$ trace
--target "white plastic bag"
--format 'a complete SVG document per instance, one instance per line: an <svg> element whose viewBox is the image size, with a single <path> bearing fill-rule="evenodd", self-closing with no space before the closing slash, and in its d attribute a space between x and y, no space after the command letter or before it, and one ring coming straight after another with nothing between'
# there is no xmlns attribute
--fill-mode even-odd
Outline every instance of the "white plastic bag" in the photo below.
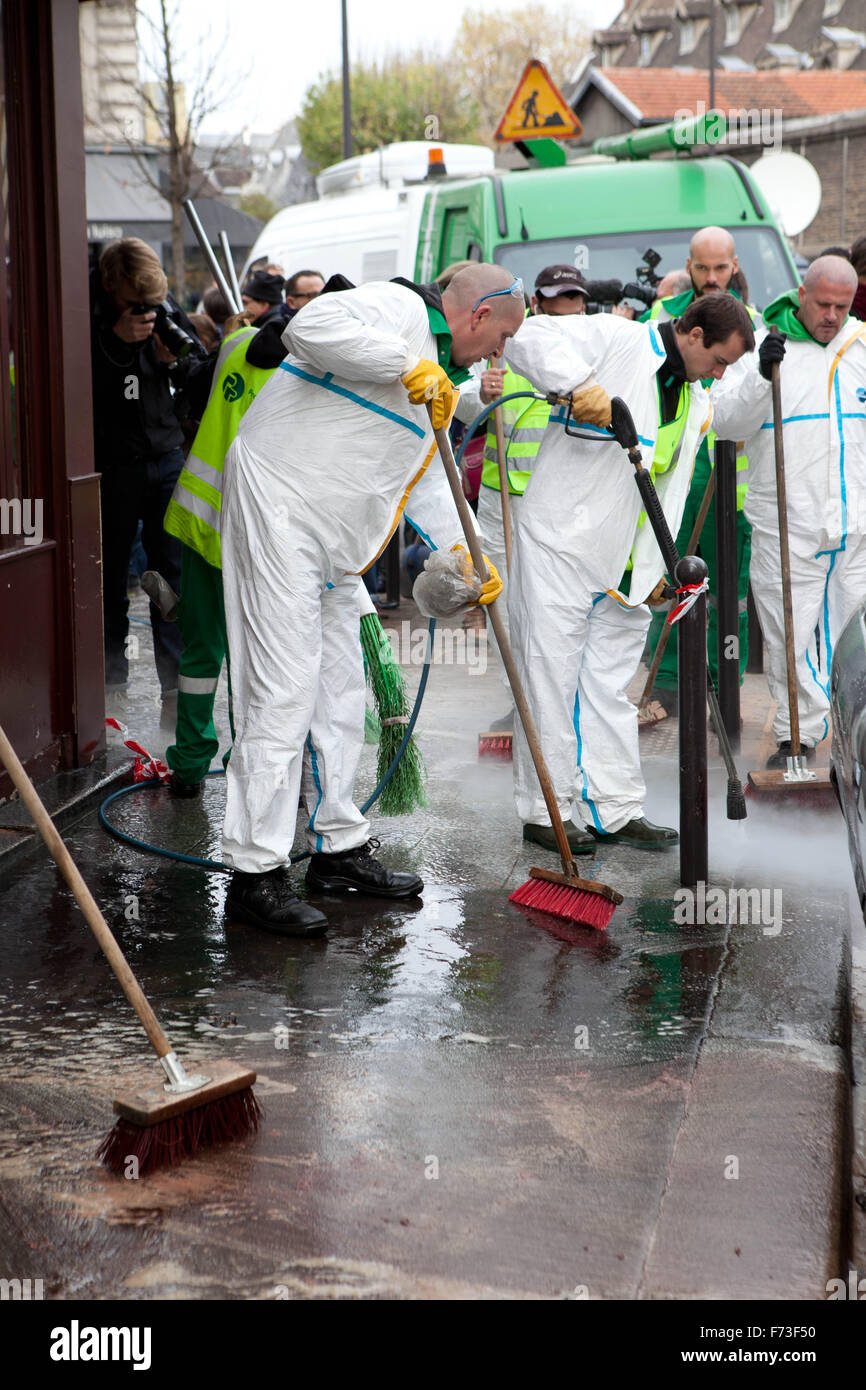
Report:
<svg viewBox="0 0 866 1390"><path fill-rule="evenodd" d="M482 588L481 582L473 568L469 567L471 577L467 577L467 566L465 553L461 551L447 551L435 550L426 560L424 569L413 585L413 598L423 616L430 618L443 618L453 616L467 609L480 596Z"/></svg>

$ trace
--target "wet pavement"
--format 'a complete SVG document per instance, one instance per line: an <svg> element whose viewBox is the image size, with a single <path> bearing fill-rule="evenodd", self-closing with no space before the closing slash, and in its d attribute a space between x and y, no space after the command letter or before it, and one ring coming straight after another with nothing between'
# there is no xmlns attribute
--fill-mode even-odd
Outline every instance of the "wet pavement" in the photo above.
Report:
<svg viewBox="0 0 866 1390"><path fill-rule="evenodd" d="M96 1298L824 1298L827 1279L846 1275L849 1238L849 982L852 933L861 940L841 816L751 804L747 823L724 821L724 770L712 768L711 884L766 890L755 920L688 927L672 920L679 857L608 847L582 864L626 895L606 934L558 923L507 903L533 863L556 868L554 856L522 843L511 797L511 765L476 760L477 734L507 707L494 659L484 675L447 662L434 667L417 732L428 770L428 807L407 818L376 818L386 862L424 876L423 901L392 905L351 897L313 897L332 923L326 938L302 945L224 921L225 876L145 855L108 837L90 811L63 834L185 1065L225 1056L255 1068L265 1117L260 1135L136 1182L105 1173L92 1155L112 1121L111 1098L158 1075L145 1039L53 864L43 854L0 879L0 1042L5 1062L0 1088L0 1262L7 1277L43 1278L46 1296ZM201 800L174 802L162 788L118 800L109 815L126 833L199 857L218 858L225 781L211 777ZM676 824L676 724L672 719L643 736L650 818ZM153 678L144 653L125 702L130 731L154 753L165 748ZM749 678L744 768L758 748L768 709L760 681ZM374 785L375 748L365 748L358 783L362 796Z"/></svg>

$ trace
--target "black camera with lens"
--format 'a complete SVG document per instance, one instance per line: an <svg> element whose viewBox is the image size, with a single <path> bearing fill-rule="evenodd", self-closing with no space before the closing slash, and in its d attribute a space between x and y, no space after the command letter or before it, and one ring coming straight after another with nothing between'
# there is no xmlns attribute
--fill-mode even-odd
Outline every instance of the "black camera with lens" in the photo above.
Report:
<svg viewBox="0 0 866 1390"><path fill-rule="evenodd" d="M131 312L136 316L151 313L155 314L153 329L167 350L180 359L185 358L196 349L196 341L174 321L172 307L167 301L157 304L139 303L132 306Z"/></svg>

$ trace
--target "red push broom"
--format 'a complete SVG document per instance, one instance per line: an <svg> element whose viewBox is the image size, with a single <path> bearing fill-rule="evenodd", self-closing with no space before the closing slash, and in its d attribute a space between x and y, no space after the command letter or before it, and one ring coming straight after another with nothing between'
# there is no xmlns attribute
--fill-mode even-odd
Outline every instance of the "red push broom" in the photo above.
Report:
<svg viewBox="0 0 866 1390"><path fill-rule="evenodd" d="M257 1074L239 1064L223 1059L207 1064L210 1075L187 1075L64 843L1 727L0 757L49 850L62 873L159 1058L168 1079L161 1092L155 1089L119 1097L113 1104L119 1119L96 1153L113 1172L123 1172L129 1159L135 1157L139 1176L159 1167L169 1167L196 1153L200 1148L227 1140L242 1138L257 1130L262 1111L251 1089Z"/></svg>
<svg viewBox="0 0 866 1390"><path fill-rule="evenodd" d="M563 870L561 874L538 868L530 869L530 879L508 896L510 902L603 931L607 927L616 908L623 900L622 895L607 885L581 878L577 873L540 743L501 617L495 601L486 606L537 773L556 839ZM433 429L437 444L460 518L468 548L477 573L484 583L489 577L470 509L464 497L447 433L444 429Z"/></svg>

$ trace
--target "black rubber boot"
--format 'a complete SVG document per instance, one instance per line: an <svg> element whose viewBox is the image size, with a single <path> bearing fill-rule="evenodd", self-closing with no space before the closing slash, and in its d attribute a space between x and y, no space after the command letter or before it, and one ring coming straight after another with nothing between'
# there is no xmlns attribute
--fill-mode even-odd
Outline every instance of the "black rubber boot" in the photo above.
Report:
<svg viewBox="0 0 866 1390"><path fill-rule="evenodd" d="M373 851L379 848L380 842L373 838L363 846L338 854L316 853L312 855L306 874L306 885L317 892L341 892L353 889L371 896L387 898L405 898L419 895L424 889L423 881L414 874L397 872L388 869L373 857Z"/></svg>
<svg viewBox="0 0 866 1390"><path fill-rule="evenodd" d="M191 798L200 794L204 785L202 780L192 782L186 781L173 772L168 784L171 795L178 798Z"/></svg>
<svg viewBox="0 0 866 1390"><path fill-rule="evenodd" d="M597 846L592 836L587 833L585 829L571 821L566 821L564 827L569 846L573 854L594 854ZM535 843L552 852L558 853L558 847L552 826L523 824L523 840Z"/></svg>
<svg viewBox="0 0 866 1390"><path fill-rule="evenodd" d="M326 931L328 925L327 918L318 909L299 899L292 886L287 869L282 866L267 872L256 874L234 871L226 900L226 913L230 918L248 923L272 933L304 939L318 937Z"/></svg>
<svg viewBox="0 0 866 1390"><path fill-rule="evenodd" d="M644 816L632 820L615 832L601 832L590 826L590 833L599 844L612 843L620 843L629 847L650 850L659 850L672 848L679 843L679 836L676 830L652 824Z"/></svg>

